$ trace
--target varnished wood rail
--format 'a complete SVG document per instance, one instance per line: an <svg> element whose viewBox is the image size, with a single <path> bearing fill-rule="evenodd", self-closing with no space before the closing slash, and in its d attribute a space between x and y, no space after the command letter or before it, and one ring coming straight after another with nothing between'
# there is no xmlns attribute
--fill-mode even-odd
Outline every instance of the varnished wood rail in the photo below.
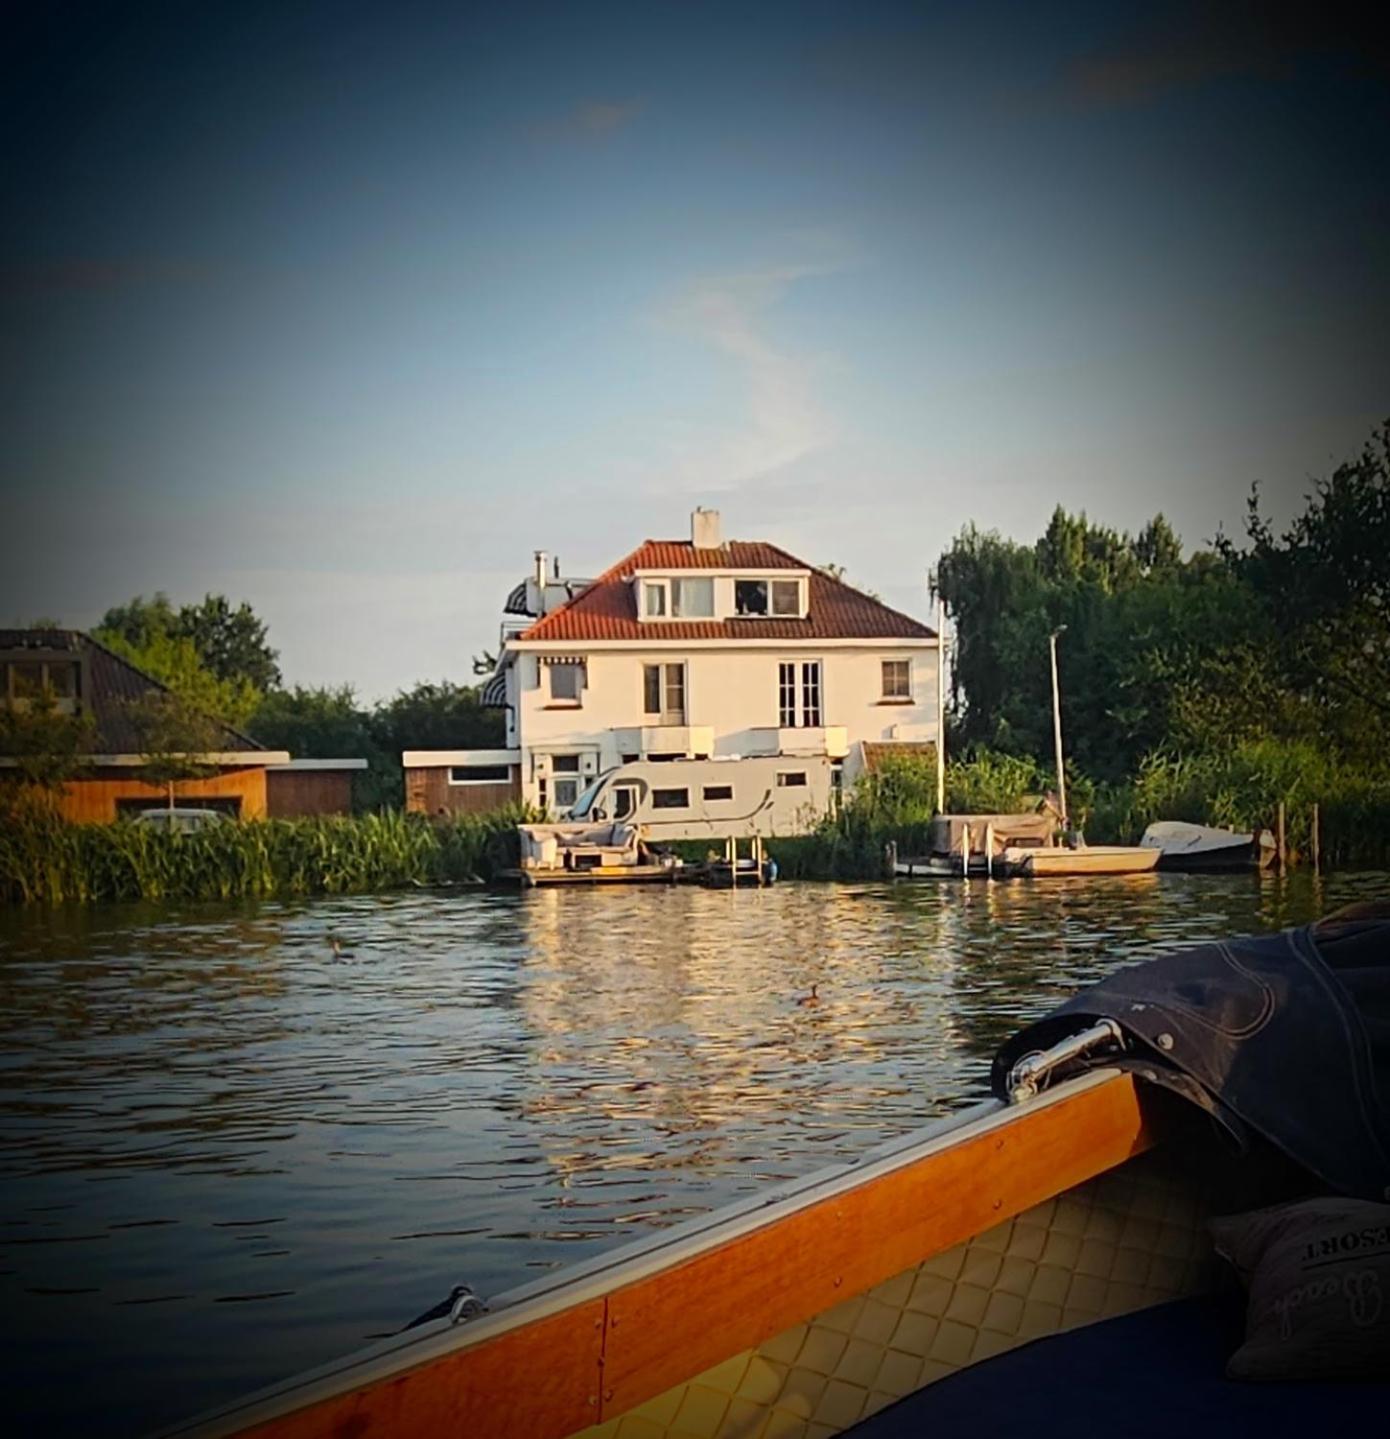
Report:
<svg viewBox="0 0 1390 1439"><path fill-rule="evenodd" d="M1115 1074L946 1135L920 1156L824 1194L769 1207L766 1218L731 1227L730 1236L664 1266L648 1262L613 1269L607 1290L495 1334L480 1320L477 1339L398 1372L379 1376L337 1393L306 1390L303 1407L241 1427L222 1421L200 1432L243 1435L250 1439L446 1439L557 1439L618 1414L1021 1212L1120 1164L1150 1145L1132 1077Z"/></svg>

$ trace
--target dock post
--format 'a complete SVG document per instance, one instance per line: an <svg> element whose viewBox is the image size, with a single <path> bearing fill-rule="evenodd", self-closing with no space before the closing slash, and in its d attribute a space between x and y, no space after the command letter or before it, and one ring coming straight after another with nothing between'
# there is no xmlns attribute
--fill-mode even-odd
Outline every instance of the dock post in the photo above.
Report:
<svg viewBox="0 0 1390 1439"><path fill-rule="evenodd" d="M898 848L896 839L889 839L884 846L884 865L886 876L893 879L897 874Z"/></svg>
<svg viewBox="0 0 1390 1439"><path fill-rule="evenodd" d="M1287 866L1286 835L1286 806L1284 801L1280 800L1277 807L1276 818L1276 847L1278 866L1281 874L1285 873Z"/></svg>
<svg viewBox="0 0 1390 1439"><path fill-rule="evenodd" d="M1311 856L1314 873L1320 873L1320 808L1318 802L1313 802L1311 812Z"/></svg>
<svg viewBox="0 0 1390 1439"><path fill-rule="evenodd" d="M961 855L961 873L963 879L967 879L969 874L970 849L969 840L969 827L967 823L962 829L962 835L960 851Z"/></svg>
<svg viewBox="0 0 1390 1439"><path fill-rule="evenodd" d="M989 879L993 879L993 828L992 823L987 823L985 830L986 874Z"/></svg>

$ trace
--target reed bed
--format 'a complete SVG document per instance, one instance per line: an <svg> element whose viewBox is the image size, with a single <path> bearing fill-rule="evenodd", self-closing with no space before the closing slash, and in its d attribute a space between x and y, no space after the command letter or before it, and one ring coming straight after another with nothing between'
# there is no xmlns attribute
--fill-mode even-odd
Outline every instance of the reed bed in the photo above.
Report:
<svg viewBox="0 0 1390 1439"><path fill-rule="evenodd" d="M490 879L498 869L515 863L515 826L524 813L515 809L440 821L392 811L364 816L220 823L186 835L135 823L71 824L39 805L11 806L0 818L0 898L7 902L53 904L133 900L208 900L354 893Z"/></svg>

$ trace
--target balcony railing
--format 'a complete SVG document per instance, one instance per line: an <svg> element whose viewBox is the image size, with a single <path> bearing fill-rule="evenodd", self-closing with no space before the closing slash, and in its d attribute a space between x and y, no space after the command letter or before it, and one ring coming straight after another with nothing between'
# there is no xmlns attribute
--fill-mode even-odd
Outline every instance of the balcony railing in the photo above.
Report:
<svg viewBox="0 0 1390 1439"><path fill-rule="evenodd" d="M843 759L848 753L847 729L843 726L784 727L760 727L752 729L753 747L750 752L757 755L775 755L826 756L837 759Z"/></svg>
<svg viewBox="0 0 1390 1439"><path fill-rule="evenodd" d="M656 724L651 725L614 728L612 732L615 746L620 754L636 754L645 759L653 755L678 755L689 759L711 755L713 748L713 728L708 726L693 726L681 724Z"/></svg>

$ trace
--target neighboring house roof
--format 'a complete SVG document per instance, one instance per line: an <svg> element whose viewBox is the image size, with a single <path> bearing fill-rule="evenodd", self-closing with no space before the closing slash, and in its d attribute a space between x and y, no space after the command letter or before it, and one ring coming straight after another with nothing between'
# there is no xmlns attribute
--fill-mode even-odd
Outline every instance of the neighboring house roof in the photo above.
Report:
<svg viewBox="0 0 1390 1439"><path fill-rule="evenodd" d="M924 640L936 638L933 629L768 543L731 541L717 549L696 549L688 541L647 541L592 582L582 593L526 629L517 639L527 641L882 639ZM690 570L810 571L809 615L805 618L761 618L644 622L638 619L631 580L633 572Z"/></svg>
<svg viewBox="0 0 1390 1439"><path fill-rule="evenodd" d="M132 755L141 753L141 744L129 711L129 704L152 692L169 692L167 687L81 631L57 629L0 629L0 662L22 657L18 652L67 653L84 661L86 691L82 697L83 709L94 717L95 729L94 755ZM229 754L264 750L264 746L228 725L216 722L221 750Z"/></svg>

